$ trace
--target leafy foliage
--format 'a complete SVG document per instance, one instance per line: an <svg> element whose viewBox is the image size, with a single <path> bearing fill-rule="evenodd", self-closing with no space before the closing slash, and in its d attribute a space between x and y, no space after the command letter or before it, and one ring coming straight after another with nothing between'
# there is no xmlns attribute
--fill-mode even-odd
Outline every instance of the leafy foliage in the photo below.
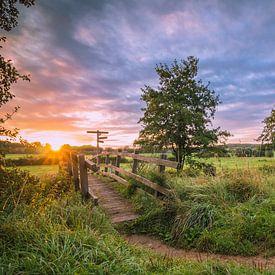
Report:
<svg viewBox="0 0 275 275"><path fill-rule="evenodd" d="M275 147L275 109L272 109L270 116L266 117L263 122L265 125L261 135L259 136L257 140L262 142L263 143L267 143L272 144L273 148L274 151Z"/></svg>
<svg viewBox="0 0 275 275"><path fill-rule="evenodd" d="M10 90L12 85L16 83L20 79L30 81L29 76L20 74L10 61L6 59L0 54L0 108L14 98L14 94ZM17 25L17 21L19 13L18 9L16 6L17 2L18 2L28 7L34 4L35 0L2 0L0 3L0 28L4 29L5 31L9 31ZM14 113L18 111L19 107L17 106L10 113L6 113L4 116L0 117L0 136L12 138L16 137L18 133L18 129L12 129L14 130L7 129L4 125L5 122L10 119ZM6 41L6 37L0 37L0 43ZM2 49L2 45L0 45L0 49Z"/></svg>
<svg viewBox="0 0 275 275"><path fill-rule="evenodd" d="M197 177L184 177L184 171L177 175L170 174L166 179L174 190L174 200L161 202L142 191L137 192L132 195L132 200L142 215L140 219L126 228L127 231L137 233L147 233L157 236L163 240L180 247L197 249L211 252L235 255L255 255L261 253L268 255L274 255L274 229L275 224L274 215L274 202L275 196L274 189L275 173L266 175L259 170L242 169L223 171L215 177L198 175Z"/></svg>
<svg viewBox="0 0 275 275"><path fill-rule="evenodd" d="M211 121L214 117L216 107L220 102L214 91L209 89L209 83L205 86L201 80L197 80L198 68L198 59L191 56L179 63L175 60L170 67L165 64L161 64L156 67L156 71L159 77L159 87L155 89L149 86L145 86L141 98L146 104L144 110L144 115L139 121L144 127L140 132L139 138L136 142L144 146L155 146L161 148L172 148L179 162L184 164L185 157L204 148L215 145L221 137L226 137L230 134L217 128L208 129L211 125Z"/></svg>
<svg viewBox="0 0 275 275"><path fill-rule="evenodd" d="M36 0L1 0L0 3L0 27L5 30L8 31L17 26L18 22L19 11L16 5L18 2L23 5L27 7L34 5L35 1Z"/></svg>
<svg viewBox="0 0 275 275"><path fill-rule="evenodd" d="M14 98L14 94L10 91L11 86L16 83L20 79L30 81L29 76L23 75L20 74L13 65L12 66L11 60L6 60L0 53L0 108ZM5 117L0 117L0 136L14 137L17 135L18 131L17 129L13 130L6 129L3 124L12 117L13 114L18 111L19 107L17 105L11 113L8 113L3 116ZM5 41L5 37L1 37L0 41ZM0 46L1 49L3 47L1 46Z"/></svg>

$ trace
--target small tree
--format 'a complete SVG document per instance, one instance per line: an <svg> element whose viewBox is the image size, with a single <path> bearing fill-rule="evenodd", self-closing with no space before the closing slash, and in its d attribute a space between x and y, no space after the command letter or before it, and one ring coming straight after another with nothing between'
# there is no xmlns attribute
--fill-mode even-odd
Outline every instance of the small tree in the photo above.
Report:
<svg viewBox="0 0 275 275"><path fill-rule="evenodd" d="M216 107L220 102L214 91L209 89L209 83L205 86L201 80L196 79L198 71L198 59L190 55L187 60L183 60L179 63L175 60L169 68L166 64L157 65L156 70L159 77L159 85L157 89L147 86L142 90L141 99L146 103L146 107L142 109L145 115L138 122L142 124L143 128L140 132L137 144L161 148L171 148L176 156L178 162L183 166L187 156L199 151L215 145L221 137L226 137L230 134L217 128L208 129L208 126L212 126L211 121L214 117Z"/></svg>
<svg viewBox="0 0 275 275"><path fill-rule="evenodd" d="M261 134L257 139L257 141L261 141L264 144L271 144L274 151L275 147L275 109L272 109L270 116L267 117L261 122L264 123L264 128Z"/></svg>
<svg viewBox="0 0 275 275"><path fill-rule="evenodd" d="M20 79L30 81L29 76L21 75L13 65L10 60L6 60L0 53L0 109L13 98L14 98L14 94L10 90L12 85ZM17 26L17 21L19 12L16 6L17 2L18 2L28 7L34 4L35 0L0 0L0 28L4 29L5 31L9 31L13 28ZM17 129L9 130L4 127L4 123L11 118L14 113L17 112L19 107L15 107L11 112L6 114L2 117L0 117L0 136L14 137L18 134ZM6 41L6 37L0 37L0 42L2 43ZM2 49L2 45L0 45L0 50Z"/></svg>

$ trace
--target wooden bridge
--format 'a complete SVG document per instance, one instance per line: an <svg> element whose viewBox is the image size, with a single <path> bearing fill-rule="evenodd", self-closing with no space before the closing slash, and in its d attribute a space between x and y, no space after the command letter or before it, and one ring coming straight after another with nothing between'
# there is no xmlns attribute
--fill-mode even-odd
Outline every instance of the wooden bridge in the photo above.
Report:
<svg viewBox="0 0 275 275"><path fill-rule="evenodd" d="M162 153L161 158L148 157L140 155L136 153L135 154L124 152L102 152L101 154L93 156L90 160L85 159L85 155L77 155L71 153L68 167L70 175L72 176L76 190L81 192L84 198L91 198L96 205L99 204L104 208L109 215L113 223L125 222L136 219L138 216L130 202L123 198L114 188L112 183L119 183L129 187L130 183L127 181L127 177L133 179L142 185L145 191L159 198L169 197L171 194L171 190L163 187L156 183L137 174L139 162L146 162L158 165L160 173L164 173L166 167L170 167L175 169L179 168L178 162L168 160L166 155ZM133 158L131 171L121 168L120 165L123 158ZM112 181L105 182L100 176L108 177ZM115 156L113 165L110 160L111 156Z"/></svg>

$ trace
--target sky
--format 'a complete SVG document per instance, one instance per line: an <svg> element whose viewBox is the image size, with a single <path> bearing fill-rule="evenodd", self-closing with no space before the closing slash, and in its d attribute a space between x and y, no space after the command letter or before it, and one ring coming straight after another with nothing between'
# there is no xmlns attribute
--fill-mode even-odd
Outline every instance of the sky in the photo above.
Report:
<svg viewBox="0 0 275 275"><path fill-rule="evenodd" d="M1 31L8 39L4 49L4 56L11 59L21 73L31 74L31 83L22 81L13 86L12 90L16 96L7 107L20 105L20 110L9 123L9 127L19 127L21 135L29 141L49 142L56 148L65 142L74 145L95 144L94 137L85 130L109 130L109 137L104 146L131 145L142 127L137 123L142 114L141 108L145 104L140 100L141 88L145 85L158 86L158 78L155 72L156 64L163 63L171 64L174 59L180 60L192 55L199 58L199 76L205 84L210 81L210 87L219 95L222 102L217 109L214 125L231 132L230 143L253 143L263 128L262 120L267 116L275 106L275 1L231 0L192 1L158 0L61 0L55 1L37 0L35 6L30 8L20 8L19 26L7 33Z"/></svg>

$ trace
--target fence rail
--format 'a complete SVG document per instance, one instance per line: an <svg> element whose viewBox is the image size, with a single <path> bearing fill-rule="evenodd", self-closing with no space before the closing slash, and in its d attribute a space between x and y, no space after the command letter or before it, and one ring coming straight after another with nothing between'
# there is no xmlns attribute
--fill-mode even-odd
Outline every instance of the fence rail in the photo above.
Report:
<svg viewBox="0 0 275 275"><path fill-rule="evenodd" d="M68 166L73 179L76 190L80 190L84 198L92 198L95 204L98 204L98 199L92 192L89 188L88 179L88 170L94 173L99 173L104 176L109 177L122 184L129 186L130 184L123 176L133 179L145 186L154 192L155 196L162 195L168 197L171 195L171 190L168 189L142 176L137 174L139 162L145 162L154 164L159 166L159 172L164 173L166 167L170 167L175 169L179 169L179 164L173 161L167 160L167 156L164 154L161 155L161 158L149 157L141 155L137 153L119 152L102 152L101 154L93 156L91 160L86 160L84 155L79 155L71 154L70 158L70 165ZM133 159L132 171L126 170L120 167L121 160L126 157ZM110 163L110 156L114 155L116 156L115 165ZM105 159L104 163L100 163L102 157L106 158Z"/></svg>
<svg viewBox="0 0 275 275"><path fill-rule="evenodd" d="M144 156L136 153L118 152L115 153L111 152L102 152L102 154L97 155L92 158L95 158L99 156L114 155L124 157L128 157L133 159L155 164L173 168L178 169L179 167L179 163L174 161L167 160L163 158L159 158L151 157ZM164 154L162 154L162 156L167 156Z"/></svg>

